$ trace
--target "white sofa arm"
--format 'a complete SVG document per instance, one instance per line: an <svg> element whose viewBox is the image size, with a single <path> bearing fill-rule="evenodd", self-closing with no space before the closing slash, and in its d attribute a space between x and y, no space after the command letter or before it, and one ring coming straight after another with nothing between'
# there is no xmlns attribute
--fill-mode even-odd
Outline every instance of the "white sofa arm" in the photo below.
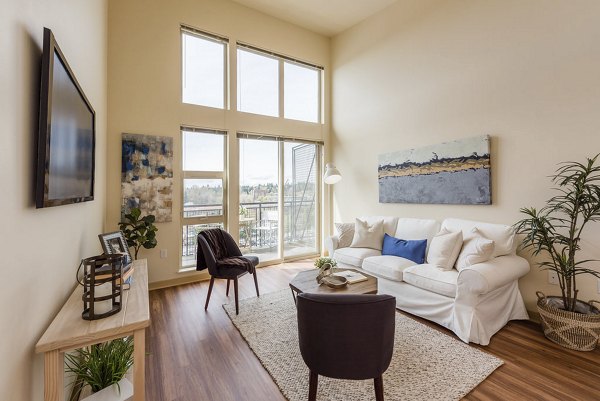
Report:
<svg viewBox="0 0 600 401"><path fill-rule="evenodd" d="M457 292L467 291L478 294L485 294L516 280L525 275L530 271L530 266L526 259L513 254L511 255L500 256L484 263L477 264L462 270L459 274L457 282Z"/></svg>
<svg viewBox="0 0 600 401"><path fill-rule="evenodd" d="M333 236L326 237L325 242L325 246L329 254L328 257L333 257L333 254L335 250L339 247L339 236L335 235Z"/></svg>

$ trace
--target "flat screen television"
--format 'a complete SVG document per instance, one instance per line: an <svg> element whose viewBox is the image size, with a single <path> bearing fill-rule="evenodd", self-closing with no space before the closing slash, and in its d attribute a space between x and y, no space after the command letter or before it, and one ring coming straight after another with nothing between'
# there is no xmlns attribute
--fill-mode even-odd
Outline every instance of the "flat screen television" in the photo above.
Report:
<svg viewBox="0 0 600 401"><path fill-rule="evenodd" d="M39 127L37 142L36 195L36 207L41 208L94 200L95 146L95 113L90 103L86 97L50 29L44 27L44 37L41 72Z"/></svg>

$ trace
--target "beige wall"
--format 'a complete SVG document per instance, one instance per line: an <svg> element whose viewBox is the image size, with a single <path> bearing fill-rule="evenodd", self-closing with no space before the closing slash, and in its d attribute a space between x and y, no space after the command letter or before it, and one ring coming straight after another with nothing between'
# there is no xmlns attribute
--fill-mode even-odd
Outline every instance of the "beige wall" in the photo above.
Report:
<svg viewBox="0 0 600 401"><path fill-rule="evenodd" d="M345 178L334 187L334 221L351 221L356 216L374 214L437 218L455 217L510 224L520 218L519 207L540 206L551 194L548 177L560 161L581 160L600 151L600 46L600 1L519 1L407 1L399 2L332 39L332 143L333 159ZM492 206L465 206L382 204L378 203L377 156L382 153L484 134L492 135L493 202ZM559 287L547 285L547 274L533 267L532 272L519 282L528 308L534 309L535 289L557 294ZM585 234L583 256L600 258L600 223ZM581 299L599 298L594 277L580 276Z"/></svg>
<svg viewBox="0 0 600 401"><path fill-rule="evenodd" d="M281 135L327 140L328 125L312 124L182 104L181 99L181 45L179 28L181 23L228 37L232 45L238 40L324 66L328 72L330 50L329 39L229 1L217 0L189 0L173 2L138 0L115 1L109 4L109 106L107 172L108 176L106 230L116 229L120 216L120 178L121 136L122 132L170 136L174 138L174 163L173 222L158 224L158 246L154 249L141 251L140 256L149 258L149 279L153 283L174 280L187 280L203 278L205 273L178 273L180 266L181 228L181 147L180 128L182 124L207 128L225 129L229 131L229 167L231 172L238 171L236 130L240 130ZM238 174L229 174L229 201L232 218L228 229L233 233L237 232ZM230 47L231 93L236 93L236 71L235 46ZM160 249L167 249L167 259L160 259ZM232 95L232 110L236 109L235 99ZM328 86L329 78L327 74L324 80ZM326 105L326 117L330 108Z"/></svg>
<svg viewBox="0 0 600 401"><path fill-rule="evenodd" d="M2 253L0 295L0 399L14 401L43 400L43 357L34 354L34 346L75 286L75 273L81 258L97 254L101 251L97 236L103 229L105 202L106 105L107 96L106 67L106 29L107 5L105 1L56 0L51 2L42 0L22 0L18 1L2 1L0 16L0 119L2 126L0 137L0 169L2 176L0 239ZM43 27L51 27L59 44L96 112L96 170L95 201L36 210L33 196L34 136L37 131L41 51L43 43Z"/></svg>

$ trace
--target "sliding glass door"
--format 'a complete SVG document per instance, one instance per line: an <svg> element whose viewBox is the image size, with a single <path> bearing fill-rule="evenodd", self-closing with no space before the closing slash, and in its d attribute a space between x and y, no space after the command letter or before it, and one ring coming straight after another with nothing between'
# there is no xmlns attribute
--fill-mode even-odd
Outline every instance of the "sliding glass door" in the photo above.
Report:
<svg viewBox="0 0 600 401"><path fill-rule="evenodd" d="M284 214L284 240L283 257L288 258L319 253L318 240L318 186L317 173L318 165L317 161L318 145L302 143L284 142L284 198L283 202Z"/></svg>
<svg viewBox="0 0 600 401"><path fill-rule="evenodd" d="M239 134L240 177L239 238L243 252L258 255L261 263L279 261L290 258L314 255L319 253L319 185L319 158L320 148L318 144L293 142L271 137L260 137L253 135Z"/></svg>
<svg viewBox="0 0 600 401"><path fill-rule="evenodd" d="M240 233L240 244L243 252L258 255L261 262L280 260L279 241L279 145L278 141L239 138L240 171L239 217Z"/></svg>

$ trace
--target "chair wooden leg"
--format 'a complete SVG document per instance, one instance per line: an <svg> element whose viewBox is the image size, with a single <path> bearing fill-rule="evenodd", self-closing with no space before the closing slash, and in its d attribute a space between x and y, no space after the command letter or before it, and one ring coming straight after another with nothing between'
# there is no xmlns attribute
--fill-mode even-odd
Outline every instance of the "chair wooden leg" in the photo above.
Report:
<svg viewBox="0 0 600 401"><path fill-rule="evenodd" d="M311 401L316 401L318 382L318 374L311 371L310 370L309 385L309 395L308 400Z"/></svg>
<svg viewBox="0 0 600 401"><path fill-rule="evenodd" d="M209 304L210 298L212 291L214 283L214 277L211 277L210 284L209 283L209 288L205 305L205 310L207 310Z"/></svg>
<svg viewBox="0 0 600 401"><path fill-rule="evenodd" d="M374 379L374 383L375 391L376 401L384 401L383 383L382 376L379 377Z"/></svg>
<svg viewBox="0 0 600 401"><path fill-rule="evenodd" d="M230 279L227 279L227 283L226 294L227 297L229 295L230 283Z"/></svg>
<svg viewBox="0 0 600 401"><path fill-rule="evenodd" d="M235 299L236 315L240 314L239 313L238 293L238 278L237 276L234 280L234 287Z"/></svg>
<svg viewBox="0 0 600 401"><path fill-rule="evenodd" d="M255 287L256 289L256 293L259 298L260 295L257 280L257 275L256 268L255 266L255 270L253 274L254 278Z"/></svg>

